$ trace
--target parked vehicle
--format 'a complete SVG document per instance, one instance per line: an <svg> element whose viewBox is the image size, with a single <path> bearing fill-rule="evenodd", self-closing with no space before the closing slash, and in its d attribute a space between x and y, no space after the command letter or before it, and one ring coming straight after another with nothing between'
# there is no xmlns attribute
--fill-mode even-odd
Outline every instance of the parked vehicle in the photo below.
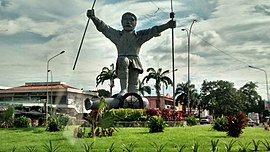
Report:
<svg viewBox="0 0 270 152"><path fill-rule="evenodd" d="M249 119L248 124L248 126L253 127L254 126L258 126L259 124L251 119Z"/></svg>
<svg viewBox="0 0 270 152"><path fill-rule="evenodd" d="M200 124L210 124L210 119L207 117L201 117L200 120Z"/></svg>

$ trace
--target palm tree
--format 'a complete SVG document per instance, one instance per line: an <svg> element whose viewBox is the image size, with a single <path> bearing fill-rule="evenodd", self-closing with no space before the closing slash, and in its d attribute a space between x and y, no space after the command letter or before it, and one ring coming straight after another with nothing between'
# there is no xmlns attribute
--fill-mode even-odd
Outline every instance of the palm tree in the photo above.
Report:
<svg viewBox="0 0 270 152"><path fill-rule="evenodd" d="M186 83L181 83L177 84L175 95L176 97L176 101L183 105L183 112L186 113L186 108L188 105L191 113L193 107L197 108L196 107L199 101L200 96L197 92L197 89L195 89L195 85L193 84L189 84L188 82ZM190 101L188 101L188 100L188 91L189 89ZM189 85L189 87L187 86Z"/></svg>
<svg viewBox="0 0 270 152"><path fill-rule="evenodd" d="M139 79L138 84L139 84L138 89L140 93L144 96L144 92L149 93L147 94L151 94L151 87L149 86L144 86L143 81L142 83Z"/></svg>
<svg viewBox="0 0 270 152"><path fill-rule="evenodd" d="M193 101L191 106L192 106L193 109L196 109L197 108L199 113L198 114L198 115L200 119L201 111L201 110L203 107L202 103L203 104L201 101L201 94L197 92L197 89L194 89L194 93L191 94L191 100Z"/></svg>
<svg viewBox="0 0 270 152"><path fill-rule="evenodd" d="M188 100L187 96L188 88L188 83L178 83L176 87L175 95L176 97L176 101L180 103L182 106L183 104L183 113L186 113L186 108L188 105Z"/></svg>
<svg viewBox="0 0 270 152"><path fill-rule="evenodd" d="M163 72L162 73L162 68L159 68L157 71L153 68L149 68L147 69L148 75L143 78L143 83L145 80L147 84L150 79L155 79L155 84L154 86L156 91L157 97L157 108L161 108L160 105L160 97L161 83L164 83L166 87L167 90L168 85L172 85L173 81L172 83L172 80L168 77L165 75L169 73L169 70L167 70Z"/></svg>
<svg viewBox="0 0 270 152"><path fill-rule="evenodd" d="M112 64L110 65L110 69L107 67L103 67L101 72L96 78L96 87L101 83L102 85L105 80L110 80L109 87L110 85L110 96L112 96L112 89L114 86L114 79L117 78L116 72L114 68L114 64Z"/></svg>

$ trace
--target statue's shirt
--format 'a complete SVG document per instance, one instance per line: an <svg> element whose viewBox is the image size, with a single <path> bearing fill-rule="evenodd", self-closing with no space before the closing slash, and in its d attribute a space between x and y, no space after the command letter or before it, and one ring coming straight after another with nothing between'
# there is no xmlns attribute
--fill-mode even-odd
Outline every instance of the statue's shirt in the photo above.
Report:
<svg viewBox="0 0 270 152"><path fill-rule="evenodd" d="M160 35L156 26L153 27L149 29L143 30L137 31L139 32L132 31L128 32L123 30L124 31L117 30L107 25L102 21L101 20L97 26L96 24L97 29L101 32L109 39L115 44L118 52L118 58L117 60L121 59L123 57L127 57L130 61L131 64L132 62L132 67L140 71L138 72L140 73L144 72L139 58L140 47L141 49L142 44L154 37ZM122 65L118 65L118 64L120 64L117 62L117 67Z"/></svg>

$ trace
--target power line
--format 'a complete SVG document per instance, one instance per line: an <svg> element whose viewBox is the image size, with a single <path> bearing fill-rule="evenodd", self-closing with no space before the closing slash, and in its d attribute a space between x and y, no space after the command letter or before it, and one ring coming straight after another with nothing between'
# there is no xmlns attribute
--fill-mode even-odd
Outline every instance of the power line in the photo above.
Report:
<svg viewBox="0 0 270 152"><path fill-rule="evenodd" d="M190 32L193 34L203 41L217 50L226 55L236 60L237 61L242 63L248 66L249 64L245 62L244 62L237 58L233 56L218 48L212 44L202 38L197 34L193 32Z"/></svg>
<svg viewBox="0 0 270 152"><path fill-rule="evenodd" d="M150 1L154 6L158 8L159 9L155 12L156 14L159 10L163 12L164 13L166 13L164 10L159 7L158 6L153 0L150 0Z"/></svg>

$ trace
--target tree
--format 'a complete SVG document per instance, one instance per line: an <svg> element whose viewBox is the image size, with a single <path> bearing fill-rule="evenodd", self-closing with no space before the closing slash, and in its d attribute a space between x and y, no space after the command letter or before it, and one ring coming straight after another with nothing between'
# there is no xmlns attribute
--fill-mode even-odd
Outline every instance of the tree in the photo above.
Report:
<svg viewBox="0 0 270 152"><path fill-rule="evenodd" d="M200 94L198 93L197 89L196 89L194 84L189 84L189 88L188 86L188 82L184 83L178 83L176 89L175 95L176 97L176 101L183 105L183 112L186 113L186 107L189 106L189 110L191 113L192 109L192 108L196 108L199 103ZM190 101L188 101L188 89L189 91L190 97Z"/></svg>
<svg viewBox="0 0 270 152"><path fill-rule="evenodd" d="M144 86L143 81L142 83L139 79L138 83L139 85L138 89L140 93L144 96L144 92L149 93L147 94L151 94L151 87L149 86Z"/></svg>
<svg viewBox="0 0 270 152"><path fill-rule="evenodd" d="M240 91L234 88L234 84L230 82L221 80L209 82L208 83L205 79L204 81L201 88L201 92L202 104L205 105L204 109L210 110L210 111L213 115L217 117L221 117L223 115L227 116L230 114L236 114L236 113L244 110L244 103L242 99Z"/></svg>
<svg viewBox="0 0 270 152"><path fill-rule="evenodd" d="M98 91L98 95L101 97L110 97L111 95L112 94L108 91L104 89L99 89Z"/></svg>
<svg viewBox="0 0 270 152"><path fill-rule="evenodd" d="M160 104L160 97L161 83L165 84L166 90L168 87L168 85L172 85L173 81L172 83L172 80L168 77L165 75L169 73L169 70L166 70L162 72L162 68L159 68L157 71L153 68L149 68L147 69L148 75L143 78L143 83L145 80L147 84L150 79L154 79L155 80L155 84L154 86L156 91L157 97L157 108L161 109Z"/></svg>
<svg viewBox="0 0 270 152"><path fill-rule="evenodd" d="M203 106L201 100L201 94L197 92L197 89L196 92L192 93L191 99L192 101L192 108L195 109L197 108L199 112L199 119L200 117L201 110Z"/></svg>
<svg viewBox="0 0 270 152"><path fill-rule="evenodd" d="M116 72L114 68L114 64L112 64L110 65L110 69L107 67L103 67L101 72L96 78L96 87L101 83L102 85L105 80L110 80L109 87L110 85L110 96L112 96L112 89L114 86L114 79L117 78Z"/></svg>
<svg viewBox="0 0 270 152"><path fill-rule="evenodd" d="M188 105L188 100L187 96L188 88L188 83L178 83L176 87L175 95L176 97L176 101L182 105L183 105L183 112L186 113L186 108Z"/></svg>
<svg viewBox="0 0 270 152"><path fill-rule="evenodd" d="M261 96L259 95L258 94L256 90L258 86L257 87L256 83L250 82L248 83L247 83L242 87L239 89L242 94L243 94L243 98L245 106L245 112L247 113L251 112L262 113L264 109L264 107L260 104L262 100Z"/></svg>

